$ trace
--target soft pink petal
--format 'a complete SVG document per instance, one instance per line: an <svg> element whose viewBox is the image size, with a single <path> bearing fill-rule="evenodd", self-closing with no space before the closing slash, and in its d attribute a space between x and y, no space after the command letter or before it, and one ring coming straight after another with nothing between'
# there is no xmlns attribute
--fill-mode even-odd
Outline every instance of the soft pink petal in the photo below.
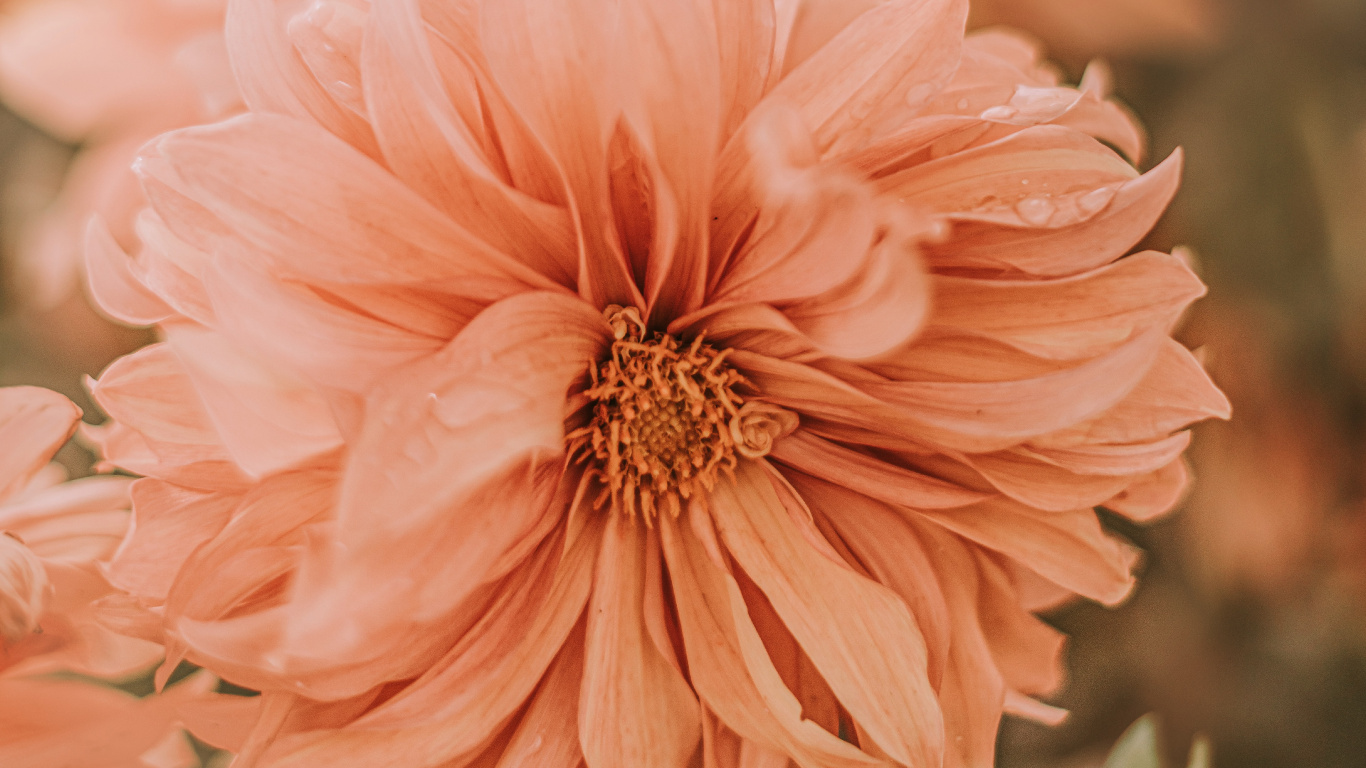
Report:
<svg viewBox="0 0 1366 768"><path fill-rule="evenodd" d="M573 287L578 265L573 227L566 210L536 199L510 185L496 171L495 161L485 155L481 140L460 113L447 92L441 76L456 77L455 71L440 72L416 1L377 4L371 12L361 63L365 73L366 95L385 160L396 175L480 239L523 260L561 285ZM465 95L476 109L481 97L472 83ZM458 60L448 64L463 69L470 65ZM459 73L472 80L473 73Z"/></svg>
<svg viewBox="0 0 1366 768"><path fill-rule="evenodd" d="M707 555L706 547L695 533L670 519L660 520L661 540L667 559L692 682L702 702L736 733L809 764L843 768L878 765L878 761L803 717L800 703L782 681L748 615L745 602L734 577Z"/></svg>
<svg viewBox="0 0 1366 768"><path fill-rule="evenodd" d="M1077 359L1105 352L1149 326L1169 324L1183 308L1206 292L1201 282L1179 258L1155 252L1144 252L1076 277L1047 281L1016 281L937 276L934 280L935 312L931 322L934 326L985 335L1037 356L1054 359Z"/></svg>
<svg viewBox="0 0 1366 768"><path fill-rule="evenodd" d="M364 119L344 106L320 84L288 38L283 15L287 10L279 0L229 0L225 28L228 52L234 75L247 105L255 112L277 113L312 122L371 156L377 155L373 133Z"/></svg>
<svg viewBox="0 0 1366 768"><path fill-rule="evenodd" d="M1079 221L1067 219L1061 227L1033 226L1022 220L1010 225L967 221L955 225L950 238L943 244L926 246L928 258L934 266L1006 269L1047 276L1074 274L1109 263L1140 241L1165 209L1179 186L1182 157L1179 149L1166 160L1139 178L1113 185L1099 187L1077 199L1079 208L1094 207L1094 214Z"/></svg>
<svg viewBox="0 0 1366 768"><path fill-rule="evenodd" d="M281 656L311 667L377 657L406 643L403 633L442 624L476 588L504 574L535 543L548 516L563 511L553 505L562 464L564 403L569 384L582 374L610 332L602 316L577 299L559 294L525 294L497 304L479 316L442 352L393 373L370 394L366 423L350 452L340 492L335 543L314 550L296 586L295 611ZM413 584L398 574L422 574Z"/></svg>
<svg viewBox="0 0 1366 768"><path fill-rule="evenodd" d="M194 491L151 478L143 478L132 485L133 517L127 535L110 561L106 574L112 584L122 590L152 599L165 598L180 568L193 550L216 535L227 523L237 501L236 497Z"/></svg>
<svg viewBox="0 0 1366 768"><path fill-rule="evenodd" d="M775 443L770 455L773 460L815 477L837 484L857 476L860 493L893 504L914 508L949 508L969 505L986 498L990 495L886 462L826 440L803 430L799 431Z"/></svg>
<svg viewBox="0 0 1366 768"><path fill-rule="evenodd" d="M968 4L959 0L889 0L862 14L808 59L791 71L770 96L797 105L822 151L841 151L862 145L899 125L916 111L947 82L957 64Z"/></svg>
<svg viewBox="0 0 1366 768"><path fill-rule="evenodd" d="M1165 514L1179 504L1190 486L1190 472L1185 461L1179 457L1166 465L1136 479L1114 497L1103 502L1104 506L1137 521L1148 521Z"/></svg>
<svg viewBox="0 0 1366 768"><path fill-rule="evenodd" d="M478 240L431 207L381 167L316 126L279 116L257 113L211 126L186 129L162 136L154 147L161 160L173 166L187 192L232 228L233 236L246 239L276 266L293 275L323 282L421 283L489 301L530 286L553 287L545 278Z"/></svg>
<svg viewBox="0 0 1366 768"><path fill-rule="evenodd" d="M508 589L487 609L459 643L406 690L356 723L356 727L283 739L277 746L272 768L301 768L323 764L347 768L433 768L437 766L466 765L496 736L500 725L522 706L556 656L578 652L562 648L582 614L590 592L595 557L601 537L601 527L594 523L570 543L558 535L549 540L535 559L512 580Z"/></svg>
<svg viewBox="0 0 1366 768"><path fill-rule="evenodd" d="M135 271L132 260L116 242L102 219L96 218L87 227L85 245L85 259L88 289L97 306L115 320L133 325L150 325L171 317L175 312L143 283Z"/></svg>
<svg viewBox="0 0 1366 768"><path fill-rule="evenodd" d="M888 590L817 552L800 533L762 466L744 461L736 472L736 482L719 484L713 496L718 528L728 550L763 591L844 706L878 746L903 764L937 763L943 757L943 727L938 705L928 680L925 642L905 603ZM878 637L876 645L866 644Z"/></svg>
<svg viewBox="0 0 1366 768"><path fill-rule="evenodd" d="M55 392L37 387L0 387L0 501L26 486L34 474L47 464L53 455L72 435L81 416L81 410L65 397Z"/></svg>
<svg viewBox="0 0 1366 768"><path fill-rule="evenodd" d="M647 637L643 612L646 558L661 556L657 549L647 550L644 526L638 521L616 513L608 520L588 610L584 676L578 711L580 739L586 761L591 768L666 768L687 766L700 738L700 718L696 698L682 675Z"/></svg>
<svg viewBox="0 0 1366 768"><path fill-rule="evenodd" d="M1105 533L1091 508L1062 512L1041 512L1004 498L969 507L949 511L927 510L918 513L958 535L1017 560L1046 578L1077 593L1109 605L1117 604L1127 596L1135 583L1131 571L1138 554L1131 547Z"/></svg>
<svg viewBox="0 0 1366 768"><path fill-rule="evenodd" d="M1155 361L1146 374L1123 400L1092 418L1034 441L1040 447L1070 448L1081 445L1103 443L1116 444L1145 442L1164 437L1195 422L1211 418L1229 418L1231 411L1229 401L1211 380L1203 367L1187 349L1171 339L1162 339Z"/></svg>
<svg viewBox="0 0 1366 768"><path fill-rule="evenodd" d="M578 230L579 260L577 282L579 294L595 306L644 304L643 295L631 276L631 267L612 227L606 156L610 135L621 106L613 101L618 91L603 88L603 83L616 83L611 66L619 42L611 33L620 18L610 5L600 0L584 0L546 5L529 3L523 0L484 3L481 9L480 39L491 73L512 108L524 119L532 135L549 151L564 179Z"/></svg>
<svg viewBox="0 0 1366 768"><path fill-rule="evenodd" d="M183 365L223 443L235 462L251 475L259 477L299 465L342 444L338 429L325 401L314 387L277 367L270 366L225 335L187 324L167 327L169 345Z"/></svg>

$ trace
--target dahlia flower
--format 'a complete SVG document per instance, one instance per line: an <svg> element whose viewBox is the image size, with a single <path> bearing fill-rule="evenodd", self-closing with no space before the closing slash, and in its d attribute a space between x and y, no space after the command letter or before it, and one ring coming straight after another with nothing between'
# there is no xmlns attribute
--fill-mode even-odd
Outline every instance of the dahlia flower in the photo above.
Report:
<svg viewBox="0 0 1366 768"><path fill-rule="evenodd" d="M222 117L241 108L222 42L224 3L220 0L10 0L0 12L0 102L53 136L81 146L51 207L23 231L19 265L31 296L49 305L69 296L81 275L82 233L86 219L96 211L108 221L122 244L129 247L136 243L133 217L145 204L129 165L142 143L166 130Z"/></svg>
<svg viewBox="0 0 1366 768"><path fill-rule="evenodd" d="M138 219L144 247L130 256L97 224L88 238L92 290L108 312L130 323L158 324L166 340L115 362L91 387L112 421L91 433L112 464L145 476L132 486L135 524L108 571L128 595L125 623L164 636L169 668L184 658L264 694L217 715L211 741L268 766L656 765L989 765L1002 711L1055 720L1060 712L1036 700L1058 685L1061 636L1030 613L1076 595L1115 604L1131 590L1134 550L1101 529L1096 504L1142 520L1168 509L1182 490L1186 425L1228 410L1198 362L1168 334L1203 286L1178 256L1129 252L1176 190L1179 156L1143 175L1101 139L1135 158L1141 135L1093 73L1079 89L1060 85L1030 44L1002 32L965 37L962 0L889 0L848 21L766 0L384 0L370 4L322 0L292 20L269 0L233 0L227 42L249 115L167 134L144 148L137 165L151 207Z"/></svg>
<svg viewBox="0 0 1366 768"><path fill-rule="evenodd" d="M99 600L114 593L96 564L111 555L128 528L127 478L99 477L58 484L61 472L47 462L72 433L81 411L59 394L32 387L0 388L0 764L14 766L98 765L113 768L188 768L198 762L176 724L178 707L206 695L213 682L208 676L180 684L164 695L139 699L92 682L33 677L56 670L117 679L146 668L160 656L159 646L111 632L99 620Z"/></svg>

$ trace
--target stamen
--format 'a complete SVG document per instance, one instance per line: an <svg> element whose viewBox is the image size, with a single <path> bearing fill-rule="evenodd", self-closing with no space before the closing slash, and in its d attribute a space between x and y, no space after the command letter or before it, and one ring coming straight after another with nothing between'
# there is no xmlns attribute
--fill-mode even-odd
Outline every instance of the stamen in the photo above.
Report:
<svg viewBox="0 0 1366 768"><path fill-rule="evenodd" d="M591 386L585 394L594 402L589 424L566 435L569 453L575 459L592 465L589 471L603 484L594 506L642 516L648 524L663 509L676 518L682 511L682 502L713 488L721 472L732 476L739 457L757 458L767 454L774 440L792 431L797 423L796 415L768 403L747 402L734 390L746 380L725 362L729 350L715 350L700 335L684 348L675 337L660 333L649 334L637 309L612 306L605 313L615 336L608 358L590 369Z"/></svg>

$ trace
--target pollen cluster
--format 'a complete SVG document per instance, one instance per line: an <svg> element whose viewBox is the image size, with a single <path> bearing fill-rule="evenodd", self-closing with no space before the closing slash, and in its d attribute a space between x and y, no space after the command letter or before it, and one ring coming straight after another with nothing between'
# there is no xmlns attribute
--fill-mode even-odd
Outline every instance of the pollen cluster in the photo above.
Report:
<svg viewBox="0 0 1366 768"><path fill-rule="evenodd" d="M603 488L593 503L650 520L663 508L676 518L683 502L700 491L713 488L720 472L733 473L738 454L747 455L743 442L744 399L734 391L745 379L725 363L728 351L717 351L698 337L685 346L668 334L648 333L635 308L610 307L606 314L616 334L608 358L590 368L592 411L589 423L566 436L570 455L590 465L590 472L600 480Z"/></svg>

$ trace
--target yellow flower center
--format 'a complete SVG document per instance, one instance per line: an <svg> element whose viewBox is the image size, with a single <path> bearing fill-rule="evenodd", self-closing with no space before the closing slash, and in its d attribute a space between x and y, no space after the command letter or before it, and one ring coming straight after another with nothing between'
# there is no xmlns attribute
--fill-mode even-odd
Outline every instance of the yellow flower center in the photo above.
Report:
<svg viewBox="0 0 1366 768"><path fill-rule="evenodd" d="M594 506L643 516L648 523L661 508L678 517L683 501L714 487L720 473L732 474L739 457L757 458L767 453L773 441L796 426L796 416L763 403L747 402L734 390L746 380L725 362L729 350L715 350L699 336L686 346L668 334L648 333L636 308L611 307L605 312L616 336L607 359L590 368L592 385L585 394L593 401L590 423L566 436L570 455L591 466L589 471L603 484Z"/></svg>

